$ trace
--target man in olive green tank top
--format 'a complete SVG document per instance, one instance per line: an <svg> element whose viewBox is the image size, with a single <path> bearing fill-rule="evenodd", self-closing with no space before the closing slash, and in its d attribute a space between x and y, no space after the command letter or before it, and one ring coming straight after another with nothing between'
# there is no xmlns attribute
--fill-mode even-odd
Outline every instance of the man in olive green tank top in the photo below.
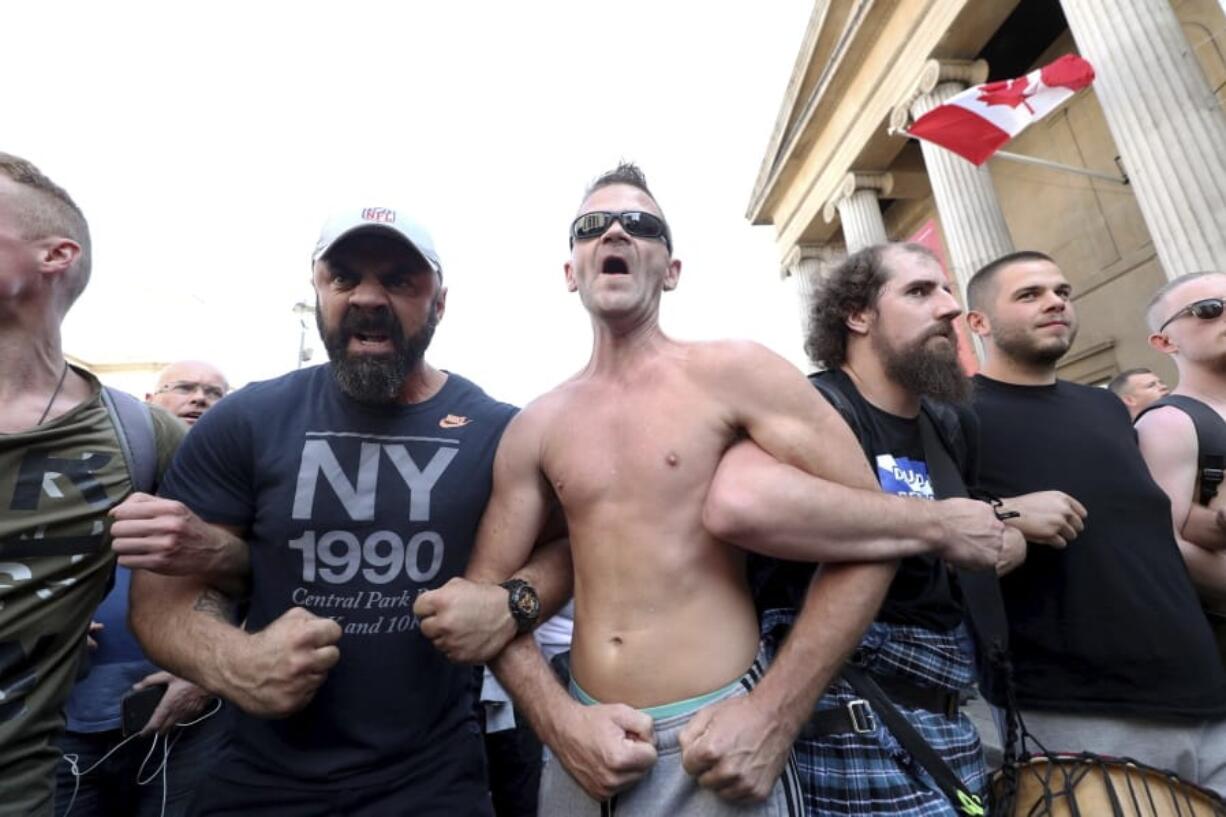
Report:
<svg viewBox="0 0 1226 817"><path fill-rule="evenodd" d="M28 162L0 152L0 817L51 814L55 766L60 756L51 743L63 726L62 708L85 655L86 631L91 615L105 594L115 564L109 541L107 512L134 489L114 420L103 403L100 383L87 372L67 365L62 352L60 326L67 311L86 286L90 271L90 236L84 216L69 196ZM152 410L159 472L166 467L186 429L162 410Z"/></svg>

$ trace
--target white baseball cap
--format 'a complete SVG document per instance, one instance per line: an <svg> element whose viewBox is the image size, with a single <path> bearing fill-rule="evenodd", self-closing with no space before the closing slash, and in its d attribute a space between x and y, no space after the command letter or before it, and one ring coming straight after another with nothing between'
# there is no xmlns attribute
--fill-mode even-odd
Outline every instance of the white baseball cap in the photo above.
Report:
<svg viewBox="0 0 1226 817"><path fill-rule="evenodd" d="M358 231L379 231L404 241L420 254L437 274L442 275L441 264L430 233L422 226L395 208L363 206L339 210L330 215L322 229L312 259L313 263L324 256L337 242Z"/></svg>

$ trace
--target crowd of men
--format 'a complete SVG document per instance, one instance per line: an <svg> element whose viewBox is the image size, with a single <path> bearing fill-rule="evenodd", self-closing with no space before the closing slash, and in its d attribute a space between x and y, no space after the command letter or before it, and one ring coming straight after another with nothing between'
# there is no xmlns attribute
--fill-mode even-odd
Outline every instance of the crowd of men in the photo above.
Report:
<svg viewBox="0 0 1226 817"><path fill-rule="evenodd" d="M983 369L971 379L960 367L954 323L963 314L937 258L918 244L880 244L852 254L817 288L806 349L823 371L806 379L780 357L749 341L678 342L659 329L660 300L682 277L668 222L638 168L623 163L588 186L571 226L566 281L592 319L592 356L582 371L519 411L424 357L448 304L443 265L428 231L403 211L380 206L337 211L326 221L311 259L318 325L330 362L235 391L211 365L187 360L166 369L143 404L65 361L59 326L91 276L90 228L72 199L27 161L0 153L0 764L0 815L875 815L982 814L990 782L979 735L963 707L977 687L1000 714L1004 735L1051 751L1126 756L1226 794L1226 667L1216 635L1226 641L1226 516L1216 490L1226 456L1226 273L1185 275L1158 290L1146 313L1152 346L1171 356L1181 377L1172 393L1148 370L1127 370L1106 391L1056 378L1079 324L1070 283L1051 257L1027 250L996 259L970 280L965 320L984 345ZM547 660L532 633L571 601L574 635ZM498 701L507 692L513 739L482 740Z"/></svg>

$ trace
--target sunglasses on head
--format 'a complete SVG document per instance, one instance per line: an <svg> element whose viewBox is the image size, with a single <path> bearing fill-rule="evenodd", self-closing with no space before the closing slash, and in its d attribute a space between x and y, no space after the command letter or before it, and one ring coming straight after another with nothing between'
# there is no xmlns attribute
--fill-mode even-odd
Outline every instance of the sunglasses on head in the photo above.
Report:
<svg viewBox="0 0 1226 817"><path fill-rule="evenodd" d="M582 214L573 221L570 230L570 245L572 249L576 240L587 240L599 237L615 222L619 222L625 231L635 238L662 239L671 254L671 239L667 225L663 219L650 213L641 211L626 211L618 212L594 211Z"/></svg>
<svg viewBox="0 0 1226 817"><path fill-rule="evenodd" d="M1209 298L1196 301L1181 309L1165 321L1160 327L1158 332L1162 332L1168 325L1177 319L1186 315L1191 315L1202 320L1211 320L1220 317L1226 307L1226 301L1221 298Z"/></svg>

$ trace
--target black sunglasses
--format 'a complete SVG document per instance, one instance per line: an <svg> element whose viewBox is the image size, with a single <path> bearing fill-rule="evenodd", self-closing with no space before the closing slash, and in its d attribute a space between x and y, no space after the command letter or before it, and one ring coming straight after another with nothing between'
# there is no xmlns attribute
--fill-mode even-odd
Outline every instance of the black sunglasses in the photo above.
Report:
<svg viewBox="0 0 1226 817"><path fill-rule="evenodd" d="M570 230L570 245L573 250L575 240L587 240L599 237L615 222L619 222L629 235L640 238L662 239L671 255L672 250L669 229L663 219L650 213L641 211L625 211L619 212L593 211L581 215L573 221Z"/></svg>
<svg viewBox="0 0 1226 817"><path fill-rule="evenodd" d="M1159 328L1158 332L1162 332L1170 323L1183 316L1190 315L1202 320L1211 320L1220 317L1226 307L1226 301L1221 298L1209 298L1196 301L1178 311L1164 322Z"/></svg>

